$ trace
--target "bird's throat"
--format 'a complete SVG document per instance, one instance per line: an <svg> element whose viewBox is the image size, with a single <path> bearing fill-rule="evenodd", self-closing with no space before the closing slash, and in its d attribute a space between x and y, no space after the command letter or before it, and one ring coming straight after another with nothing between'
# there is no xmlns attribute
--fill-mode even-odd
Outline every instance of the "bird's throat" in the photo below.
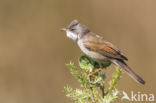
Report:
<svg viewBox="0 0 156 103"><path fill-rule="evenodd" d="M75 41L77 41L78 37L77 34L67 31L66 33L67 37L74 40Z"/></svg>

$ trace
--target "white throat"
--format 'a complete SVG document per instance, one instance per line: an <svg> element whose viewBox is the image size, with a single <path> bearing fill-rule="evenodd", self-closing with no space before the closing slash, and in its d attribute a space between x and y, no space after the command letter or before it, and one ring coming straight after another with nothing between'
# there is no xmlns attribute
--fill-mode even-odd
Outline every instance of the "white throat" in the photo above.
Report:
<svg viewBox="0 0 156 103"><path fill-rule="evenodd" d="M77 41L78 37L78 35L73 33L69 31L66 32L67 37L68 37L74 40L75 41Z"/></svg>

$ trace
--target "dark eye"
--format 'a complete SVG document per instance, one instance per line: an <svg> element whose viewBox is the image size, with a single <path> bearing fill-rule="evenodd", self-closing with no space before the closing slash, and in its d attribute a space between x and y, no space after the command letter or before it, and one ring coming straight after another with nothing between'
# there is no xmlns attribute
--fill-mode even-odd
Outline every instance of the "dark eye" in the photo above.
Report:
<svg viewBox="0 0 156 103"><path fill-rule="evenodd" d="M72 28L71 31L72 31L76 30Z"/></svg>

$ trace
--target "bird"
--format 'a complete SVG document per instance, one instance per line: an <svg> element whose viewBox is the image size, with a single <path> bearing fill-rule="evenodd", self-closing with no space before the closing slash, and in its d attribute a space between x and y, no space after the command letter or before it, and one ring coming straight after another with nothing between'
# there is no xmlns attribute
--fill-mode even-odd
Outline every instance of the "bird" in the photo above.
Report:
<svg viewBox="0 0 156 103"><path fill-rule="evenodd" d="M103 38L102 36L98 35L90 30L88 27L80 23L79 22L77 19L75 19L66 27L65 28L61 28L61 30L66 32L66 36L74 41L80 48L83 53L89 57L96 61L100 64L101 64L105 62L110 62L115 65L121 68L132 78L137 82L141 84L145 84L145 81L129 67L125 61L129 60L128 59L115 45L108 41Z"/></svg>

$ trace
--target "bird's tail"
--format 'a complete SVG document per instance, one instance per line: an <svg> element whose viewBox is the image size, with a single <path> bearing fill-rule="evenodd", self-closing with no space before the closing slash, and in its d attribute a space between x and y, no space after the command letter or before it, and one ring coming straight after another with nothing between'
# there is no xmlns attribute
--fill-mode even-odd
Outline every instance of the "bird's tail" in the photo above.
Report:
<svg viewBox="0 0 156 103"><path fill-rule="evenodd" d="M117 60L113 61L115 63L113 64L119 65L122 69L128 73L128 75L138 82L142 84L145 84L145 81L131 69L123 60Z"/></svg>

